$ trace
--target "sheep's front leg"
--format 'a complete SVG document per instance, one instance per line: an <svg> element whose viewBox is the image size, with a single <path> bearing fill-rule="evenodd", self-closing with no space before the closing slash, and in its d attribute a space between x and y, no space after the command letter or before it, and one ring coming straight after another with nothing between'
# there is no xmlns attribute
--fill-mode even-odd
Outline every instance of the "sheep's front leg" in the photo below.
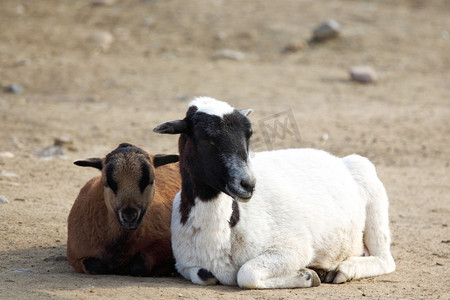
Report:
<svg viewBox="0 0 450 300"><path fill-rule="evenodd" d="M321 282L316 272L313 270L306 268L301 268L297 258L293 256L295 253L284 253L280 252L276 253L272 251L271 252L263 254L249 261L242 266L239 271L237 277L238 284L241 288L260 289L289 288L302 288L319 286Z"/></svg>
<svg viewBox="0 0 450 300"><path fill-rule="evenodd" d="M335 278L333 279L333 283L341 283L355 279L377 276L390 273L395 270L395 263L390 253L385 256L352 257L342 262L338 268L338 271Z"/></svg>
<svg viewBox="0 0 450 300"><path fill-rule="evenodd" d="M193 283L201 285L213 285L218 283L218 281L216 277L209 271L203 268L199 268L197 267L195 268L190 268L189 271L190 278Z"/></svg>

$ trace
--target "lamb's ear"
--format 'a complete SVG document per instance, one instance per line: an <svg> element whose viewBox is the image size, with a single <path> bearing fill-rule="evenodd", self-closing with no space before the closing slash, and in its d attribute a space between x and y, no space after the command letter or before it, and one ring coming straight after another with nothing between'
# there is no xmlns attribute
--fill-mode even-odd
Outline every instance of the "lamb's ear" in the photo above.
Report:
<svg viewBox="0 0 450 300"><path fill-rule="evenodd" d="M253 111L253 109L242 109L244 110L239 110L239 112L245 116L246 116L250 115Z"/></svg>
<svg viewBox="0 0 450 300"><path fill-rule="evenodd" d="M155 168L168 164L178 162L179 160L179 155L166 155L158 154L153 157L153 163Z"/></svg>
<svg viewBox="0 0 450 300"><path fill-rule="evenodd" d="M168 134L172 134L187 133L187 122L183 120L176 120L174 121L170 121L160 124L153 129L153 131L157 133Z"/></svg>
<svg viewBox="0 0 450 300"><path fill-rule="evenodd" d="M89 159L76 161L73 163L78 166L87 167L91 167L96 168L100 170L102 170L103 166L103 159L99 158L87 158Z"/></svg>

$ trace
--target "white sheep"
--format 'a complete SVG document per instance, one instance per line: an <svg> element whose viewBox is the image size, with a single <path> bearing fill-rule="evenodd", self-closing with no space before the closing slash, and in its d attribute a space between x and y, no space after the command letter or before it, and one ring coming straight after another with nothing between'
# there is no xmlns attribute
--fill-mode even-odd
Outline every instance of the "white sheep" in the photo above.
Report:
<svg viewBox="0 0 450 300"><path fill-rule="evenodd" d="M252 133L250 122L246 116L251 110L239 111L225 103L211 98L201 97L192 101L184 119L162 123L153 130L159 133L180 134L179 145L182 187L174 200L171 225L173 253L176 259L176 269L187 279L198 284L213 284L217 282L227 285L238 285L243 288L289 288L317 286L321 281L339 283L355 279L386 274L395 271L395 263L390 251L390 236L388 214L388 197L372 163L365 158L354 154L341 159L323 151L311 149L292 149L257 153L251 160L248 154L249 140ZM365 246L369 256L363 256ZM320 280L315 270L320 270Z"/></svg>

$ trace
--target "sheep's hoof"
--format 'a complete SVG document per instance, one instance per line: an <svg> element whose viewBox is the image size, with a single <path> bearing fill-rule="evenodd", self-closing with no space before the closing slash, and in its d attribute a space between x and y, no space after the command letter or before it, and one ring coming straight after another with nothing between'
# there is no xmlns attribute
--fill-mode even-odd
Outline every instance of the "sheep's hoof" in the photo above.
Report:
<svg viewBox="0 0 450 300"><path fill-rule="evenodd" d="M332 282L335 284L340 284L346 282L350 280L350 278L342 272L338 271Z"/></svg>
<svg viewBox="0 0 450 300"><path fill-rule="evenodd" d="M212 273L206 269L200 268L197 273L197 274L203 285L214 285L218 283L218 281Z"/></svg>
<svg viewBox="0 0 450 300"><path fill-rule="evenodd" d="M313 269L317 274L321 281L321 283L333 283L334 280L337 274L337 271L333 270L331 271L327 271L323 269Z"/></svg>
<svg viewBox="0 0 450 300"><path fill-rule="evenodd" d="M338 273L337 271L333 270L334 271L329 271L326 275L325 281L323 282L329 283L333 283Z"/></svg>
<svg viewBox="0 0 450 300"><path fill-rule="evenodd" d="M306 281L310 281L311 282L311 286L309 287L315 287L320 285L321 283L321 281L318 275L315 270L305 268L298 271L300 276L305 278Z"/></svg>
<svg viewBox="0 0 450 300"><path fill-rule="evenodd" d="M319 277L316 272L312 271L311 273L312 277L312 285L310 286L315 287L316 287L320 285L321 283L321 281Z"/></svg>
<svg viewBox="0 0 450 300"><path fill-rule="evenodd" d="M328 272L323 269L320 269L312 268L313 271L315 271L319 278L321 282L321 283L326 282L325 280Z"/></svg>

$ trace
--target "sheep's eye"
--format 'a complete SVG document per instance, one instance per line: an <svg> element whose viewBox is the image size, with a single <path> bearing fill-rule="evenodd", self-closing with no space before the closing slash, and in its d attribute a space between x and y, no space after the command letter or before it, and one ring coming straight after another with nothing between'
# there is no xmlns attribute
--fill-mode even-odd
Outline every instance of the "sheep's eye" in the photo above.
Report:
<svg viewBox="0 0 450 300"><path fill-rule="evenodd" d="M150 180L149 183L149 185L153 185L154 184L154 180Z"/></svg>
<svg viewBox="0 0 450 300"><path fill-rule="evenodd" d="M253 133L253 131L251 128L247 130L249 131L246 132L246 136L248 140L252 135Z"/></svg>
<svg viewBox="0 0 450 300"><path fill-rule="evenodd" d="M213 146L216 146L215 142L211 140L209 140L209 144Z"/></svg>

